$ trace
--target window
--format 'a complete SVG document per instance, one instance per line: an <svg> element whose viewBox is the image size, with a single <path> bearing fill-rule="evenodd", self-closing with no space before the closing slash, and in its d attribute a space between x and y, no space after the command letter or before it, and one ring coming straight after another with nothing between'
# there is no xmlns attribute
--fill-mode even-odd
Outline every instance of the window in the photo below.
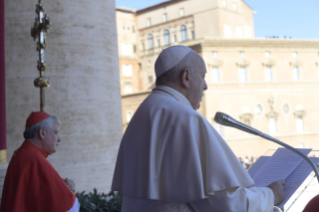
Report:
<svg viewBox="0 0 319 212"><path fill-rule="evenodd" d="M132 48L130 44L121 44L121 49L122 55L127 56L131 56L132 54Z"/></svg>
<svg viewBox="0 0 319 212"><path fill-rule="evenodd" d="M296 124L297 132L303 132L304 130L304 125L303 116L297 116L296 119Z"/></svg>
<svg viewBox="0 0 319 212"><path fill-rule="evenodd" d="M212 67L211 71L212 81L214 83L220 82L220 77L219 68L217 67Z"/></svg>
<svg viewBox="0 0 319 212"><path fill-rule="evenodd" d="M170 34L169 30L166 29L164 32L164 45L166 46L170 45Z"/></svg>
<svg viewBox="0 0 319 212"><path fill-rule="evenodd" d="M160 39L157 40L158 46L159 48L161 46L160 41Z"/></svg>
<svg viewBox="0 0 319 212"><path fill-rule="evenodd" d="M298 66L294 66L293 69L293 80L295 81L299 81L300 79L300 71Z"/></svg>
<svg viewBox="0 0 319 212"><path fill-rule="evenodd" d="M122 66L122 72L123 76L129 77L133 76L133 69L132 65L128 65L124 64Z"/></svg>
<svg viewBox="0 0 319 212"><path fill-rule="evenodd" d="M268 121L269 127L269 133L271 134L275 134L277 133L277 129L276 118L274 117L270 117Z"/></svg>
<svg viewBox="0 0 319 212"><path fill-rule="evenodd" d="M184 14L184 9L182 7L180 10L180 17L184 17L185 13Z"/></svg>
<svg viewBox="0 0 319 212"><path fill-rule="evenodd" d="M217 57L218 55L217 51L212 51L212 57Z"/></svg>
<svg viewBox="0 0 319 212"><path fill-rule="evenodd" d="M263 111L263 108L261 104L257 104L255 108L255 112L257 115L261 115Z"/></svg>
<svg viewBox="0 0 319 212"><path fill-rule="evenodd" d="M145 49L145 46L143 42L142 44L142 51L146 50Z"/></svg>
<svg viewBox="0 0 319 212"><path fill-rule="evenodd" d="M137 51L136 45L133 46L134 52L135 54Z"/></svg>
<svg viewBox="0 0 319 212"><path fill-rule="evenodd" d="M164 15L163 13L163 22L167 22L168 21L166 12Z"/></svg>
<svg viewBox="0 0 319 212"><path fill-rule="evenodd" d="M151 66L151 62L150 59L147 63L148 66Z"/></svg>
<svg viewBox="0 0 319 212"><path fill-rule="evenodd" d="M223 8L226 9L227 7L227 1L225 0L223 0Z"/></svg>
<svg viewBox="0 0 319 212"><path fill-rule="evenodd" d="M130 82L126 82L124 88L124 94L129 94L133 93L132 84Z"/></svg>
<svg viewBox="0 0 319 212"><path fill-rule="evenodd" d="M244 57L245 56L245 52L244 51L240 51L239 54L240 57Z"/></svg>
<svg viewBox="0 0 319 212"><path fill-rule="evenodd" d="M231 38L232 37L231 34L232 34L231 30L231 26L226 24L224 26L224 34L225 38Z"/></svg>
<svg viewBox="0 0 319 212"><path fill-rule="evenodd" d="M193 30L191 31L192 35L192 38L194 41L195 37L195 31Z"/></svg>
<svg viewBox="0 0 319 212"><path fill-rule="evenodd" d="M153 83L153 76L148 76L148 81L149 83Z"/></svg>
<svg viewBox="0 0 319 212"><path fill-rule="evenodd" d="M239 70L239 76L240 82L247 82L247 71L246 67L240 67Z"/></svg>
<svg viewBox="0 0 319 212"><path fill-rule="evenodd" d="M187 29L185 25L182 25L181 28L181 42L183 42L187 41Z"/></svg>
<svg viewBox="0 0 319 212"><path fill-rule="evenodd" d="M233 11L236 12L237 12L237 4L235 3L233 3Z"/></svg>
<svg viewBox="0 0 319 212"><path fill-rule="evenodd" d="M303 105L299 104L297 105L296 106L296 110L303 110Z"/></svg>
<svg viewBox="0 0 319 212"><path fill-rule="evenodd" d="M266 66L265 68L265 72L266 82L272 82L273 80L273 71L271 66Z"/></svg>
<svg viewBox="0 0 319 212"><path fill-rule="evenodd" d="M128 124L131 120L132 118L132 111L126 111L126 118Z"/></svg>
<svg viewBox="0 0 319 212"><path fill-rule="evenodd" d="M298 57L298 53L297 52L293 52L292 55L292 57L297 58Z"/></svg>
<svg viewBox="0 0 319 212"><path fill-rule="evenodd" d="M265 57L268 57L268 59L271 55L272 54L268 51L265 52Z"/></svg>
<svg viewBox="0 0 319 212"><path fill-rule="evenodd" d="M237 38L243 38L243 31L242 27L238 26L236 26L236 32Z"/></svg>
<svg viewBox="0 0 319 212"><path fill-rule="evenodd" d="M148 50L150 50L154 49L153 36L154 35L150 34L148 36Z"/></svg>
<svg viewBox="0 0 319 212"><path fill-rule="evenodd" d="M151 22L151 18L148 18L147 21L147 27L150 27L152 23Z"/></svg>
<svg viewBox="0 0 319 212"><path fill-rule="evenodd" d="M304 143L299 143L298 148L304 148Z"/></svg>

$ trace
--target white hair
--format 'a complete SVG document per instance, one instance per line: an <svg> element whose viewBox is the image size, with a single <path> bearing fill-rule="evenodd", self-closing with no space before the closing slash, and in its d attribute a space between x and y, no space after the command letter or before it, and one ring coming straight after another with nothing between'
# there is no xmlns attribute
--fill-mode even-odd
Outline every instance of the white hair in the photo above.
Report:
<svg viewBox="0 0 319 212"><path fill-rule="evenodd" d="M25 139L31 139L35 137L38 132L41 128L45 129L46 131L50 129L52 127L53 123L55 123L59 125L61 124L60 120L55 116L50 116L42 121L27 128L25 130L23 134Z"/></svg>

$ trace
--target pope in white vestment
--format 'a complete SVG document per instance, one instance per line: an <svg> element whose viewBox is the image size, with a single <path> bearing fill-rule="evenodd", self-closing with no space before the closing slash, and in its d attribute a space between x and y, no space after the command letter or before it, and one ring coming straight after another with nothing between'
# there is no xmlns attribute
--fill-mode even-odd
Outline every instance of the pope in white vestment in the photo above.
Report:
<svg viewBox="0 0 319 212"><path fill-rule="evenodd" d="M186 88L180 92L173 88L175 86L158 85L139 107L128 126L122 140L117 160L112 187L112 191L119 191L123 193L122 212L129 212L250 212L272 212L275 198L272 189L265 187L249 187L255 184L227 144L206 119L194 110L196 104L200 102L201 97L187 93L188 85L195 86L195 81L190 81L191 75L194 79L194 71L185 72L181 76L183 81L181 85L185 84ZM190 63L190 55L197 54L187 47L181 46L173 46L163 51L156 62L155 70L158 77L175 67L180 68L179 63ZM203 87L202 92L208 87L203 79Z"/></svg>

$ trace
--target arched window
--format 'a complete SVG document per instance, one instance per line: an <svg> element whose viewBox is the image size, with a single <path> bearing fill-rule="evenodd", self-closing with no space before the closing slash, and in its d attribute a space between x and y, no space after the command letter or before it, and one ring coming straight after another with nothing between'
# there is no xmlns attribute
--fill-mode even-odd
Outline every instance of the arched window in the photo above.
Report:
<svg viewBox="0 0 319 212"><path fill-rule="evenodd" d="M154 45L153 40L153 36L154 35L150 34L148 36L148 49L150 50L154 48L154 46L153 43Z"/></svg>
<svg viewBox="0 0 319 212"><path fill-rule="evenodd" d="M164 45L166 46L170 45L170 34L169 30L166 29L164 32Z"/></svg>
<svg viewBox="0 0 319 212"><path fill-rule="evenodd" d="M187 29L185 25L182 25L181 28L181 42L187 41Z"/></svg>

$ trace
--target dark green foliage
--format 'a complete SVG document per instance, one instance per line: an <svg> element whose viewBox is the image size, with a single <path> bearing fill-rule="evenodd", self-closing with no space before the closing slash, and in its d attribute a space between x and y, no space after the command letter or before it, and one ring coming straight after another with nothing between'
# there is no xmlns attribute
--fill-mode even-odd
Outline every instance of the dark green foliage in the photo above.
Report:
<svg viewBox="0 0 319 212"><path fill-rule="evenodd" d="M117 192L112 192L112 190L109 194L99 193L98 194L97 189L94 189L93 193L85 194L85 191L84 191L80 193L76 193L76 197L77 197L81 205L80 212L121 212L122 198L122 194Z"/></svg>

